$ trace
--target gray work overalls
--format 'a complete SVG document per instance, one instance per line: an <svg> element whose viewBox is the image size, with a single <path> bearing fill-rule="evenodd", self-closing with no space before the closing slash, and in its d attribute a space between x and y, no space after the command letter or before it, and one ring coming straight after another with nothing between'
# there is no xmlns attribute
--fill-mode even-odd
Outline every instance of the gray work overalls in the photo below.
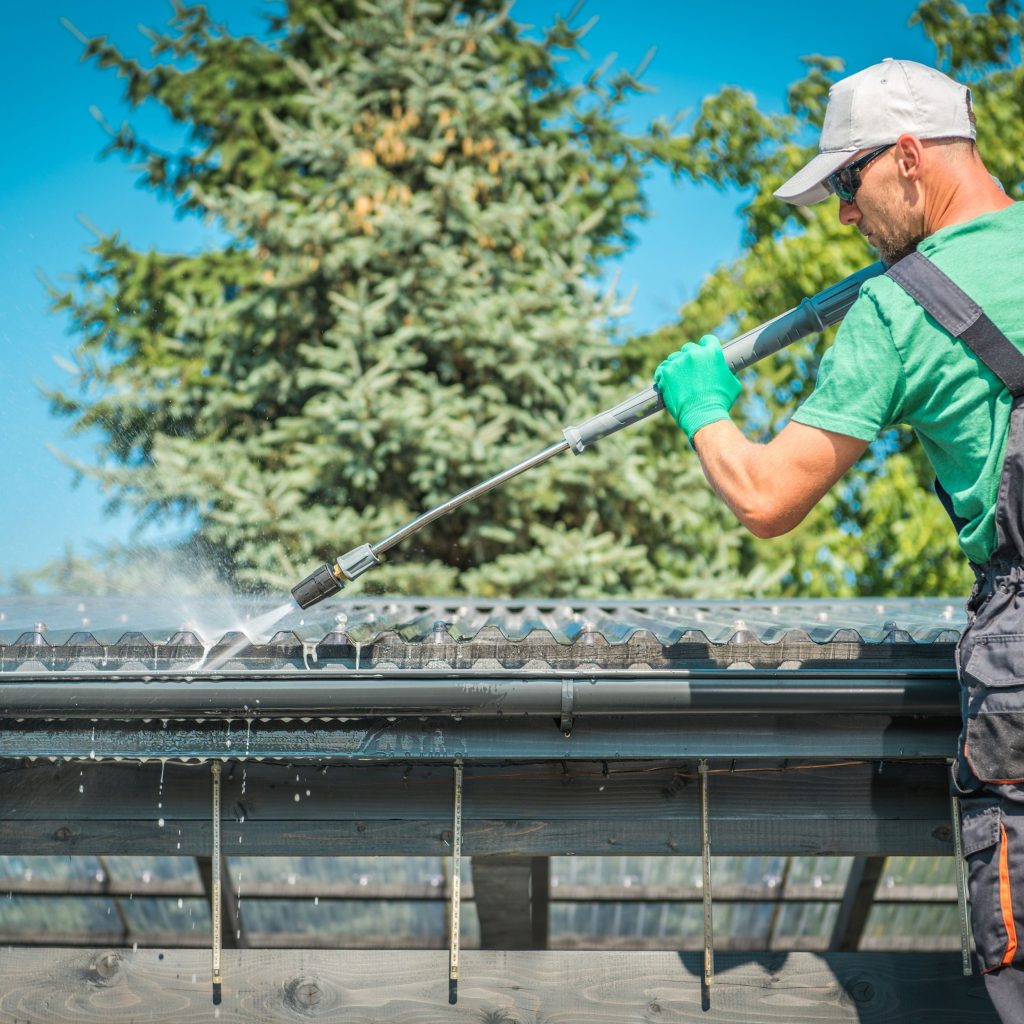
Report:
<svg viewBox="0 0 1024 1024"><path fill-rule="evenodd" d="M962 803L964 854L968 864L972 927L982 970L989 973L1013 965L998 985L1015 985L1013 999L1005 998L1003 1007L992 993L1004 1020L1024 1020L1024 999L1020 999L1024 977L1024 396L1024 356L964 292L922 254L914 252L886 272L953 336L961 340L1005 385L1013 397L1006 451L999 485L996 509L997 547L988 563L973 565L977 581L967 604L968 623L957 648L957 666L961 687L962 726L952 784ZM954 514L949 496L937 485L940 498L959 529L965 522Z"/></svg>

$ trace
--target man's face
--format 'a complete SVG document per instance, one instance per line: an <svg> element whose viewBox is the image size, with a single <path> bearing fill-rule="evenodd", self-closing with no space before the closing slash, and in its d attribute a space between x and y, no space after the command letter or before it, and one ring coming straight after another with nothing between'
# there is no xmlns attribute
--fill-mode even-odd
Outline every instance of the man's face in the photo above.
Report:
<svg viewBox="0 0 1024 1024"><path fill-rule="evenodd" d="M842 224L855 225L887 264L891 265L915 250L926 235L922 229L921 219L916 210L916 190L900 178L897 169L898 148L894 148L884 153L861 172L861 184L850 203L840 199L839 216ZM858 152L851 161L863 155Z"/></svg>

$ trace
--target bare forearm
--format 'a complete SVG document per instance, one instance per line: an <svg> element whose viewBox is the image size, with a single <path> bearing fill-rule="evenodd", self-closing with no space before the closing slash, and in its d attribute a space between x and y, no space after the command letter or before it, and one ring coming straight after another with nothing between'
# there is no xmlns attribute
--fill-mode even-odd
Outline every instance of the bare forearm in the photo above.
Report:
<svg viewBox="0 0 1024 1024"><path fill-rule="evenodd" d="M797 527L810 510L856 461L868 446L864 440L791 422L767 444L756 444L746 439L731 420L724 419L707 425L695 433L694 444L707 479L744 526L758 537L775 537Z"/></svg>
<svg viewBox="0 0 1024 1024"><path fill-rule="evenodd" d="M725 419L710 424L696 433L694 443L703 471L711 486L738 518L741 523L757 536L769 537L785 531L777 520L777 488L771 474L765 472L767 462L771 461L768 445L757 444L747 439L730 419Z"/></svg>

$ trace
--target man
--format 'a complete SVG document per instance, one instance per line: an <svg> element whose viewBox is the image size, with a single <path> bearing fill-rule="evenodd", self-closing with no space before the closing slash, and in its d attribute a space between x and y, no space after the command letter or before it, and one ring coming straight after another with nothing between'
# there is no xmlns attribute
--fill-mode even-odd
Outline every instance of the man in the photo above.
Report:
<svg viewBox="0 0 1024 1024"><path fill-rule="evenodd" d="M979 581L968 605L969 625L958 652L965 720L953 785L963 798L964 849L968 864L974 938L988 991L1004 1022L1024 1022L1024 397L1024 318L1024 203L1013 203L988 173L977 150L970 91L935 70L913 62L888 59L832 86L817 155L774 194L783 201L806 206L837 195L840 222L857 228L893 270L865 284L820 366L815 390L778 435L765 445L748 442L728 416L741 387L712 335L673 354L656 370L655 383L669 410L696 449L707 479L744 525L761 538L793 530L882 430L898 423L912 426L937 475L937 487Z"/></svg>

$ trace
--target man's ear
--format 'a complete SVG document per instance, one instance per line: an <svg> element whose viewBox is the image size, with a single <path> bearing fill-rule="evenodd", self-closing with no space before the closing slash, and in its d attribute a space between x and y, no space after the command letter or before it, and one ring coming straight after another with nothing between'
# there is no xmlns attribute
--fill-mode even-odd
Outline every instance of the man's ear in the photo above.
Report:
<svg viewBox="0 0 1024 1024"><path fill-rule="evenodd" d="M900 175L903 179L912 182L916 182L921 173L924 157L924 147L921 140L915 136L908 134L903 134L897 140L894 147L895 154Z"/></svg>

